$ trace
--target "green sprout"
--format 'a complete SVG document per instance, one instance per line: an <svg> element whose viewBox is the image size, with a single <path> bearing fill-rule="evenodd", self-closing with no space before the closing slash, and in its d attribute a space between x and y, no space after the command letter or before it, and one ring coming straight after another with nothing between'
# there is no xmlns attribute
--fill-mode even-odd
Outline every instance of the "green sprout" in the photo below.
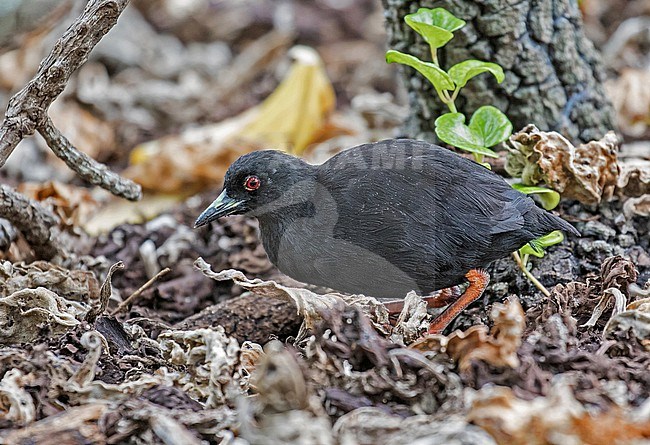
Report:
<svg viewBox="0 0 650 445"><path fill-rule="evenodd" d="M462 28L466 23L443 8L420 8L416 13L407 15L404 20L413 30L419 34L430 47L431 62L421 60L415 56L394 50L387 51L385 60L389 63L398 63L412 67L422 74L433 86L439 98L449 108L449 113L442 114L435 121L435 132L439 139L451 145L471 153L476 161L489 168L489 164L483 162L485 157L499 158L498 154L491 149L511 136L513 127L507 116L496 107L489 105L478 108L471 117L467 125L464 113L458 112L455 102L461 89L473 78L483 73L491 73L499 84L506 78L502 68L499 64L472 59L463 61L452 66L446 72L439 64L437 50L447 44L454 36L454 32ZM530 281L548 297L550 292L526 269L530 255L540 258L544 256L546 248L562 242L564 238L560 231L555 231L530 242L513 254L515 261ZM559 204L560 196L558 192L544 187L528 186L517 182L511 186L522 193L536 195L544 209L551 210Z"/></svg>
<svg viewBox="0 0 650 445"><path fill-rule="evenodd" d="M422 37L430 47L432 62L423 61L412 55L390 49L386 54L387 62L404 64L415 69L430 81L442 102L447 106L450 112L442 115L435 122L435 133L442 141L472 153L476 162L483 163L485 156L497 158L497 154L490 148L506 140L512 134L512 125L503 112L492 106L481 106L470 118L469 125L465 125L465 116L458 112L455 102L461 89L474 77L486 72L492 74L500 84L505 76L502 68L499 64L472 59L461 62L453 66L446 72L438 63L437 50L447 44L453 37L453 32L462 28L466 23L443 8L430 9L420 8L416 13L407 15L404 21Z"/></svg>

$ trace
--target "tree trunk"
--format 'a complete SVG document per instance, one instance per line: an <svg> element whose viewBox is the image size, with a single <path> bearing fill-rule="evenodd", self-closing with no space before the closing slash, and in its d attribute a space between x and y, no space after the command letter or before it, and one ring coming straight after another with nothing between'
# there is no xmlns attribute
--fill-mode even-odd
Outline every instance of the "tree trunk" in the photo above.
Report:
<svg viewBox="0 0 650 445"><path fill-rule="evenodd" d="M443 7L467 23L444 48L438 51L441 66L446 69L458 62L472 58L501 64L506 74L503 84L497 84L493 77L485 74L472 79L462 91L457 104L459 111L469 115L482 105L492 104L503 110L513 123L515 131L532 122L540 129L558 131L573 142L584 142L602 137L609 130L614 129L614 110L603 89L604 72L598 53L584 34L576 0L423 0L419 1L399 0L382 0L390 39L390 48L415 55L423 60L431 60L428 46L404 21L404 16L422 7L432 8ZM448 110L439 100L431 85L412 68L402 67L402 73L409 92L411 111L409 119L405 124L404 131L407 136L432 140L436 137L433 132L435 118Z"/></svg>

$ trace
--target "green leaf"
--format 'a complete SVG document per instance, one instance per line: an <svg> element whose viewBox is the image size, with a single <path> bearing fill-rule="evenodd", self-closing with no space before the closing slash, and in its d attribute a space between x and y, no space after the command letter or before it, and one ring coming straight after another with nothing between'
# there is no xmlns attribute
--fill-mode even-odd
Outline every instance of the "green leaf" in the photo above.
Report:
<svg viewBox="0 0 650 445"><path fill-rule="evenodd" d="M405 16L405 22L419 34L423 37L426 42L434 49L440 48L453 38L453 32L463 27L467 23L458 18L443 8L427 9L429 8L421 8L415 13Z"/></svg>
<svg viewBox="0 0 650 445"><path fill-rule="evenodd" d="M545 249L553 245L559 244L564 240L564 236L562 232L557 230L548 234L536 239L531 241L518 250L521 256L528 254L540 258L545 255Z"/></svg>
<svg viewBox="0 0 650 445"><path fill-rule="evenodd" d="M528 186L521 183L512 184L513 188L523 193L528 194L537 194L541 202L543 208L547 210L551 210L556 207L559 203L560 199L560 194L554 190L548 188L535 186Z"/></svg>
<svg viewBox="0 0 650 445"><path fill-rule="evenodd" d="M512 134L513 126L505 114L495 107L491 106L483 106L475 111L470 120L469 127L475 134L480 135L483 147L491 147L507 139Z"/></svg>
<svg viewBox="0 0 650 445"><path fill-rule="evenodd" d="M451 67L448 72L455 84L459 87L464 87L470 79L482 73L487 72L491 73L500 84L503 81L505 77L502 67L495 63L486 62L472 59L461 62Z"/></svg>
<svg viewBox="0 0 650 445"><path fill-rule="evenodd" d="M519 249L519 253L521 256L528 255L532 255L536 257L541 258L545 255L545 251L544 250L540 250L535 246L532 245L533 241L531 241L523 246L523 247Z"/></svg>
<svg viewBox="0 0 650 445"><path fill-rule="evenodd" d="M438 137L443 141L449 144L473 153L480 154L494 158L498 158L497 154L485 146L481 134L477 133L465 124L465 116L461 113L446 113L437 118L435 122L435 131Z"/></svg>
<svg viewBox="0 0 650 445"><path fill-rule="evenodd" d="M433 63L421 61L417 57L394 50L389 50L386 54L386 60L389 64L395 62L410 66L415 69L423 75L439 90L452 90L455 88L451 79L447 73Z"/></svg>
<svg viewBox="0 0 650 445"><path fill-rule="evenodd" d="M417 22L409 22L407 15L406 21L417 33L421 35L430 46L435 49L441 48L453 38L453 33L439 27Z"/></svg>

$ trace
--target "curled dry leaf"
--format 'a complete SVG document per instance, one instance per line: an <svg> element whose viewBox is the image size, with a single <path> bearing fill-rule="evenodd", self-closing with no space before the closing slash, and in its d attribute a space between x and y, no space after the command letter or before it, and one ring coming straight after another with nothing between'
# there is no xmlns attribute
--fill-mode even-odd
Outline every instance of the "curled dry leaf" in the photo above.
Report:
<svg viewBox="0 0 650 445"><path fill-rule="evenodd" d="M94 380L96 367L102 353L102 348L103 344L106 344L106 340L98 331L88 331L83 334L81 338L81 345L85 347L88 352L82 364L69 379L67 382L82 387L88 385Z"/></svg>
<svg viewBox="0 0 650 445"><path fill-rule="evenodd" d="M594 309L590 319L581 326L586 327L595 326L597 322L605 311L610 307L610 301L614 301L614 307L611 316L613 316L624 311L627 303L627 297L630 285L636 283L638 273L633 263L629 260L619 255L606 258L601 266L600 276L601 288L601 297Z"/></svg>
<svg viewBox="0 0 650 445"><path fill-rule="evenodd" d="M5 373L0 383L0 421L4 420L12 422L18 425L23 425L31 423L36 417L36 410L32 398L25 388L29 383L29 376L27 376L19 369L11 369Z"/></svg>
<svg viewBox="0 0 650 445"><path fill-rule="evenodd" d="M69 270L44 261L37 261L29 264L21 263L11 263L3 260L0 264L0 296L7 296L17 291L29 288L44 287L57 294L69 300L92 303L99 299L99 283L92 272L79 270Z"/></svg>
<svg viewBox="0 0 650 445"><path fill-rule="evenodd" d="M241 360L240 356L241 352L238 342L234 339L227 336L222 327L218 325L217 329L198 329L190 331L165 331L158 336L161 350L164 358L174 365L182 367L183 371L165 370L167 378L187 391L191 396L205 404L209 408L218 407L226 402L231 401L247 387L239 381L243 376L239 373ZM246 358L248 365L251 357L247 351Z"/></svg>
<svg viewBox="0 0 650 445"><path fill-rule="evenodd" d="M633 302L628 305L625 311L615 314L607 323L604 334L606 338L614 337L616 333L626 333L631 330L648 352L650 352L650 298L644 298L644 299Z"/></svg>
<svg viewBox="0 0 650 445"><path fill-rule="evenodd" d="M357 444L371 444L375 445L390 444L451 444L496 445L494 439L486 432L480 428L468 423L466 419L456 415L444 416L437 416L417 415L406 418L389 414L379 409L372 407L363 407L350 412L340 417L334 425L334 432L340 444L348 445Z"/></svg>
<svg viewBox="0 0 650 445"><path fill-rule="evenodd" d="M528 125L524 129L510 137L509 143L511 147L507 156L506 169L511 176L521 178L525 185L536 185L543 182L551 188L561 193L563 197L576 199L585 204L596 204L611 198L618 180L619 172L617 153L619 142L614 132L608 132L600 141L594 141L574 147L568 140L558 133L541 131L533 125Z"/></svg>
<svg viewBox="0 0 650 445"><path fill-rule="evenodd" d="M306 409L309 405L309 392L301 368L292 353L284 348L278 340L267 343L264 349L264 354L253 375L251 383L261 398L260 402L264 405L264 410L268 412L279 413L288 411Z"/></svg>
<svg viewBox="0 0 650 445"><path fill-rule="evenodd" d="M369 315L375 324L383 327L388 325L388 312L384 306L374 298L361 295L353 295L349 296L337 293L317 294L307 289L282 286L274 281L264 281L260 279L249 280L241 271L230 269L216 273L211 270L210 266L201 257L194 262L195 267L208 277L218 281L233 280L236 284L261 297L267 297L285 300L295 304L298 313L304 320L304 328L312 330L317 322L322 318L322 314L337 307L342 307L348 304L360 307Z"/></svg>
<svg viewBox="0 0 650 445"><path fill-rule="evenodd" d="M592 414L574 398L572 391L566 381L560 380L550 388L547 397L538 397L532 400L517 399L511 388L499 386L485 386L476 393L468 416L468 420L488 431L500 445L519 445L540 444L555 445L578 444L603 445L641 443L650 438L650 418L647 410L641 408L622 410L616 408L604 413Z"/></svg>
<svg viewBox="0 0 650 445"><path fill-rule="evenodd" d="M38 184L34 183L24 183L19 186L17 190L30 198L39 201L43 201L51 205L54 211L64 224L71 227L80 226L86 223L93 215L99 207L99 203L92 197L88 189L80 187L65 184L55 181Z"/></svg>
<svg viewBox="0 0 650 445"><path fill-rule="evenodd" d="M249 387L250 377L255 370L257 365L265 354L260 344L249 341L244 341L241 346L239 369L239 374L241 377L240 384L244 386L243 390Z"/></svg>
<svg viewBox="0 0 650 445"><path fill-rule="evenodd" d="M242 410L241 437L252 443L268 443L271 438L273 443L284 444L305 444L316 443L326 445L335 443L329 418L322 408L319 398L312 394L294 354L288 350L277 340L267 344L264 349L264 354L252 378L252 384L259 396L251 402L250 409L248 399L243 403L247 409Z"/></svg>
<svg viewBox="0 0 650 445"><path fill-rule="evenodd" d="M490 314L494 324L489 334L486 326L473 326L463 332L455 331L448 336L438 335L427 336L411 345L412 348L420 350L432 349L445 351L456 361L461 372L467 371L471 366L472 361L477 360L484 361L494 366L501 367L505 366L515 368L520 365L517 354L525 327L525 315L517 298L507 300L505 304L495 303Z"/></svg>
<svg viewBox="0 0 650 445"><path fill-rule="evenodd" d="M620 290L626 294L629 292L629 286L637 281L638 273L633 262L619 255L616 255L605 259L602 265L600 273L602 282L602 289L605 290L611 288L615 288Z"/></svg>
<svg viewBox="0 0 650 445"><path fill-rule="evenodd" d="M629 219L635 216L647 217L650 216L650 194L646 194L639 197L633 198L628 198L623 205L623 212L625 216Z"/></svg>
<svg viewBox="0 0 650 445"><path fill-rule="evenodd" d="M55 293L43 287L39 287L35 289L26 289L15 292L8 296L0 298L0 343L7 344L27 343L32 342L41 337L56 336L62 335L80 323L78 319L82 317L88 310L87 306L80 303L67 300L59 296Z"/></svg>
<svg viewBox="0 0 650 445"><path fill-rule="evenodd" d="M620 162L620 173L617 185L617 193L624 196L631 197L638 197L646 194L650 194L650 161L645 161L637 159L629 162ZM648 151L650 154L650 142Z"/></svg>
<svg viewBox="0 0 650 445"><path fill-rule="evenodd" d="M620 290L615 288L609 288L604 291L589 320L580 327L590 327L595 326L597 322L605 311L609 305L610 300L614 300L614 307L611 316L615 316L625 310L626 302L626 298Z"/></svg>
<svg viewBox="0 0 650 445"><path fill-rule="evenodd" d="M99 301L95 304L92 307L85 316L85 321L94 324L99 316L101 316L107 309L109 300L112 294L112 278L114 273L125 268L123 261L119 261L111 265L108 271L105 279L100 289L99 296Z"/></svg>
<svg viewBox="0 0 650 445"><path fill-rule="evenodd" d="M177 136L168 136L136 147L131 154L131 165L124 174L139 183L146 190L162 192L187 194L220 183L229 165L238 157L255 149L271 147L299 153L319 135L335 105L335 94L318 55L312 48L297 47L292 50L295 61L286 77L273 93L260 105L226 121L205 127L189 129Z"/></svg>
<svg viewBox="0 0 650 445"><path fill-rule="evenodd" d="M408 344L418 339L423 331L427 330L429 326L429 317L427 311L427 304L422 297L418 296L415 292L411 291L406 296L404 300L404 305L398 317L396 324L392 331L391 339L397 343Z"/></svg>

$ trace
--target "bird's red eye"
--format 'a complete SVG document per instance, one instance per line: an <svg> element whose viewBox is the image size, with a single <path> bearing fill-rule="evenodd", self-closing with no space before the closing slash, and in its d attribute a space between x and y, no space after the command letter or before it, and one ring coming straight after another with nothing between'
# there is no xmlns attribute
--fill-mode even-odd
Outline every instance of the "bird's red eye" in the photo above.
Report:
<svg viewBox="0 0 650 445"><path fill-rule="evenodd" d="M244 186L248 191L253 191L259 188L261 184L261 183L260 179L256 176L248 176L245 181Z"/></svg>

